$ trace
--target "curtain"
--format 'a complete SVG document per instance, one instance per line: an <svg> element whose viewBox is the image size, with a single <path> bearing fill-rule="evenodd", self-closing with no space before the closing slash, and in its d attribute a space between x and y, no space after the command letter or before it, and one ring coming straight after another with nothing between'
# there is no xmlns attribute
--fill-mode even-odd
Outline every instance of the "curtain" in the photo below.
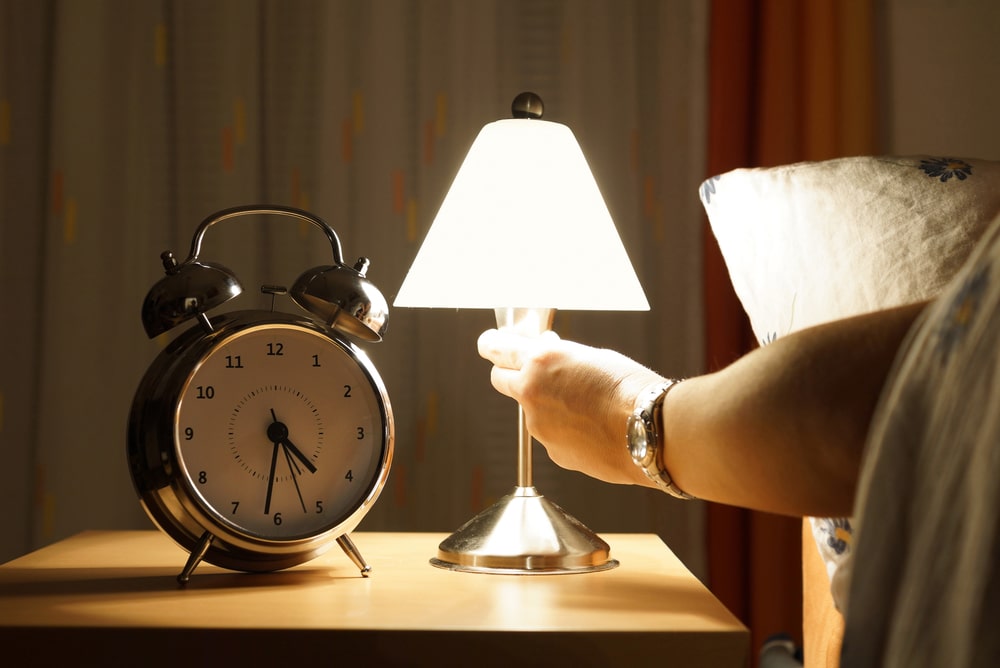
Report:
<svg viewBox="0 0 1000 668"><path fill-rule="evenodd" d="M161 251L185 257L198 222L224 207L260 203L300 206L325 219L340 234L346 257L370 257L368 276L391 301L466 151L483 124L509 116L510 101L524 89L537 91L546 103L546 118L569 124L583 147L653 308L647 313L558 313L555 328L564 337L620 350L670 375L699 374L704 360L699 183L704 173L707 7L701 0L660 3L637 0L282 0L0 0L0 270L5 291L0 322L0 427L5 477L0 496L8 521L0 543L0 561L85 529L151 528L132 490L125 461L124 431L133 393L146 367L175 332L148 341L138 318L145 293L162 274ZM359 530L452 531L516 484L517 406L491 389L488 366L474 352L478 333L494 324L493 313L392 309L385 341L364 347L386 381L396 420L396 451L387 487ZM705 573L704 505L676 502L652 490L611 486L556 468L536 447L534 479L539 489L597 532L656 532L701 577ZM200 256L233 269L248 290L223 308L270 308L256 284L288 285L309 266L329 263L330 246L314 228L278 219L239 218L211 227Z"/></svg>
<svg viewBox="0 0 1000 668"><path fill-rule="evenodd" d="M710 20L709 111L707 174L714 175L739 167L769 166L852 155L866 155L876 152L875 11L871 0L713 0ZM715 505L707 509L709 580L713 592L752 629L754 647L759 647L771 634L788 633L802 643L803 588L801 579L803 547L804 538L801 520ZM704 268L706 331L706 369L719 368L756 346L749 324L729 281L724 262L706 225ZM811 530L804 537L811 542Z"/></svg>

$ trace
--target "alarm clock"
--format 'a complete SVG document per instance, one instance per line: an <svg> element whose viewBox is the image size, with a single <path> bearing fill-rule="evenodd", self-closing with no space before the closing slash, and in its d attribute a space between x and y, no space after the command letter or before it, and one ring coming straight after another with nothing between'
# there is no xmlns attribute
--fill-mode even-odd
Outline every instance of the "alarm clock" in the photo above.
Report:
<svg viewBox="0 0 1000 668"><path fill-rule="evenodd" d="M166 275L151 288L142 305L142 324L150 339L187 322L192 325L171 341L149 366L135 393L128 420L127 456L131 477L141 504L153 522L191 555L177 578L185 584L201 560L229 569L256 572L285 569L316 557L337 543L366 577L371 569L348 536L374 504L387 479L393 454L394 423L387 391L375 367L356 342L380 342L389 319L386 300L365 276L369 261L362 257L353 266L345 265L338 235L323 220L304 210L274 206L248 206L223 210L206 218L196 230L188 258L179 263L170 251L160 255ZM331 244L334 264L308 269L287 289L281 286L261 286L273 299L287 294L301 311L242 310L209 317L207 312L242 293L242 285L226 267L199 259L202 239L209 228L222 221L246 215L276 215L308 222L322 230Z"/></svg>

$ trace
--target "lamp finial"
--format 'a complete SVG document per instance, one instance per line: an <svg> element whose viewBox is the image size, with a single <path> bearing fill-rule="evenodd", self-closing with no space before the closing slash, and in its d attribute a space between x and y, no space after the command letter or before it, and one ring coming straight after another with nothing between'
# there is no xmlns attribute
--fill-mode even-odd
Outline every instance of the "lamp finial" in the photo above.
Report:
<svg viewBox="0 0 1000 668"><path fill-rule="evenodd" d="M511 108L512 117L519 119L540 119L544 112L544 105L542 99L535 93L527 91L519 94L515 97L512 103Z"/></svg>

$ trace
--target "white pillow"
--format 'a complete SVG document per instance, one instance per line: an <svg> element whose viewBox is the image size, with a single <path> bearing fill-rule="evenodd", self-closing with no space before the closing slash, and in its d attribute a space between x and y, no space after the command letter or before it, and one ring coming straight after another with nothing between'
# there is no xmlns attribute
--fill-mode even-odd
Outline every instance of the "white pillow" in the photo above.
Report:
<svg viewBox="0 0 1000 668"><path fill-rule="evenodd" d="M700 194L737 294L750 319L754 334L762 343L807 326L927 298L937 293L958 269L990 221L1000 212L1000 162L916 156L912 157L853 157L768 168L738 169L704 181Z"/></svg>

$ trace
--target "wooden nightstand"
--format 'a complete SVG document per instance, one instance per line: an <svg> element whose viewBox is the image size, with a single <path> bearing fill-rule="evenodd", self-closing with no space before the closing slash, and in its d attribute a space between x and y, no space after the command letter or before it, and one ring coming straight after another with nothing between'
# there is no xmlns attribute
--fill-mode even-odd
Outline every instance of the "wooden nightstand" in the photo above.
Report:
<svg viewBox="0 0 1000 668"><path fill-rule="evenodd" d="M458 573L429 566L443 533L356 533L351 537L374 570L365 579L338 548L294 569L268 574L240 574L202 564L184 589L174 581L187 555L159 531L85 532L0 566L0 645L4 657L24 657L27 665L243 665L294 666L296 661L334 665L528 666L543 665L742 667L749 665L749 634L654 534L611 534L604 536L621 565L604 573L518 576Z"/></svg>

